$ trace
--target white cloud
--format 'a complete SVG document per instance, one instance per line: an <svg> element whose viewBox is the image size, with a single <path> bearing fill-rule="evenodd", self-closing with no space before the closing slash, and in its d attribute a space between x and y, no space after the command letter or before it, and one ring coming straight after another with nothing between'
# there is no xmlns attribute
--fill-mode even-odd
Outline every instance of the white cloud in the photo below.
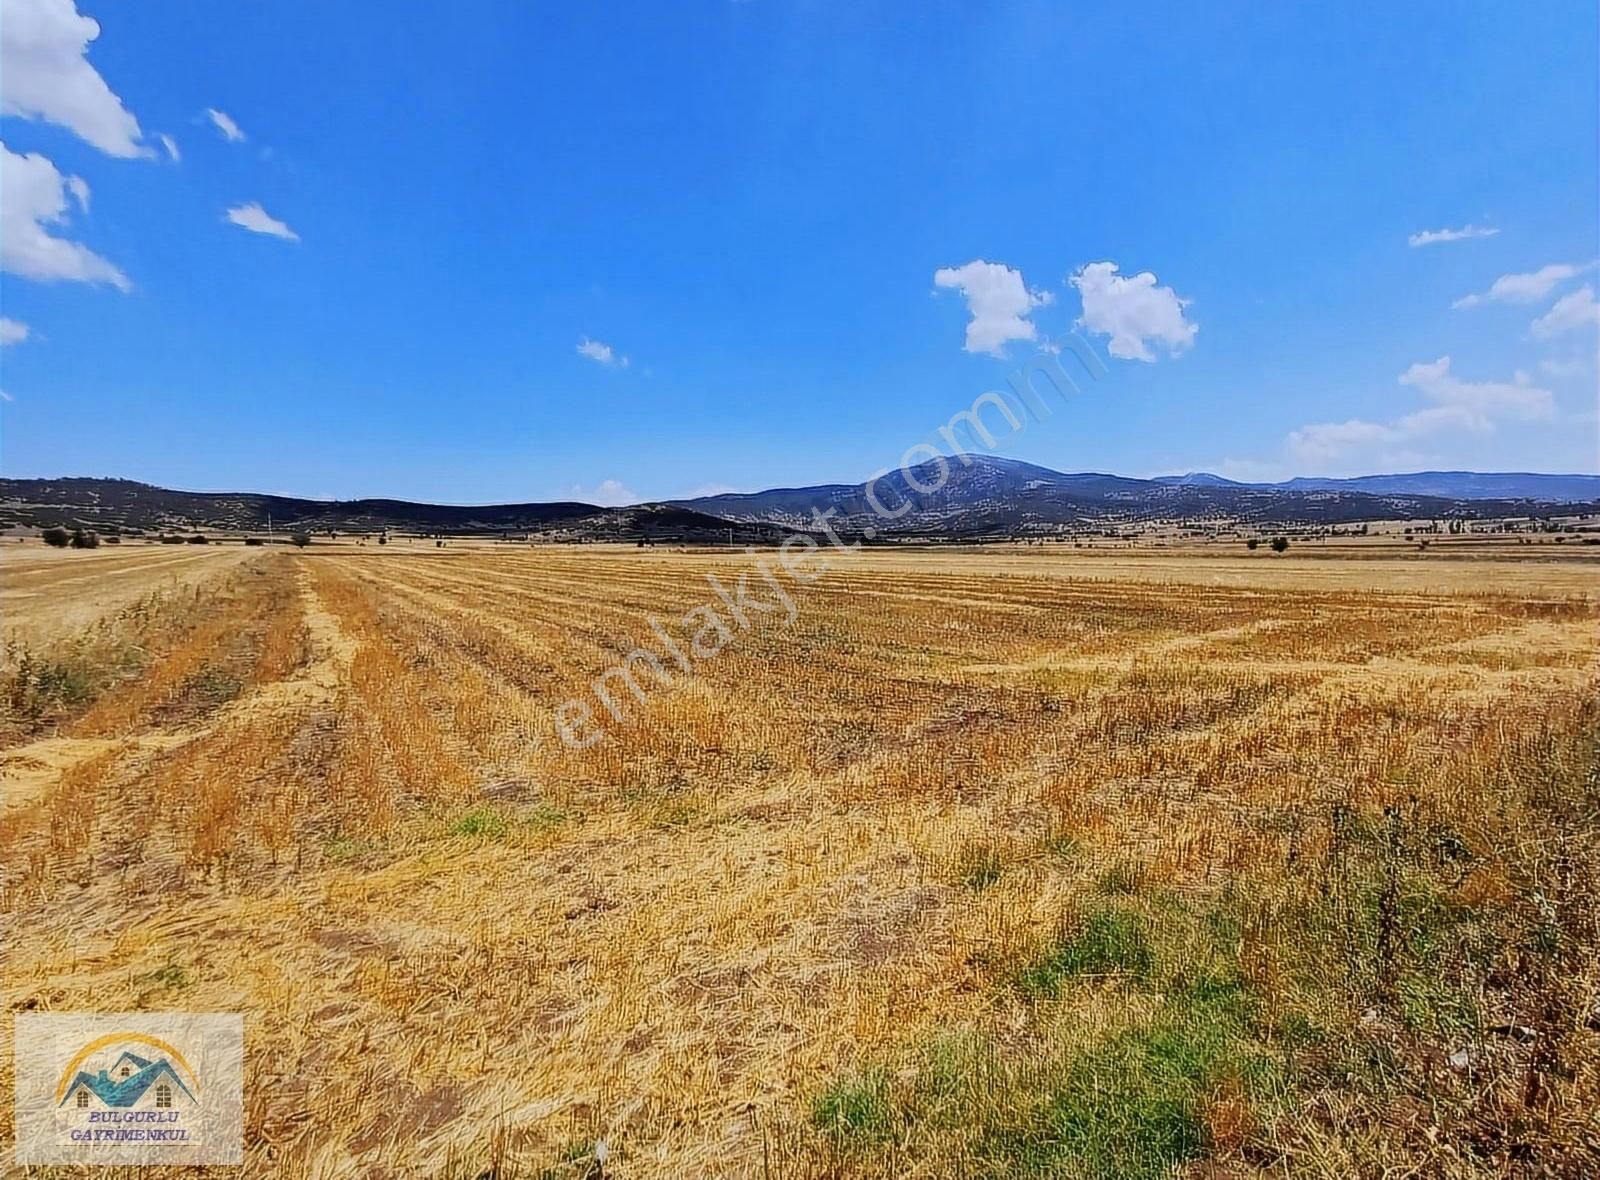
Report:
<svg viewBox="0 0 1600 1180"><path fill-rule="evenodd" d="M639 503L642 498L617 479L606 479L591 488L575 485L567 488L565 494L573 500L605 507L613 507Z"/></svg>
<svg viewBox="0 0 1600 1180"><path fill-rule="evenodd" d="M91 194L89 186L85 180L81 177L73 175L65 178L65 187L76 202L82 212L86 214L89 212Z"/></svg>
<svg viewBox="0 0 1600 1180"><path fill-rule="evenodd" d="M1413 248L1441 243L1446 243L1470 239L1491 237L1501 232L1495 227L1480 227L1469 224L1458 229L1448 228L1412 233L1408 238L1408 244Z"/></svg>
<svg viewBox="0 0 1600 1180"><path fill-rule="evenodd" d="M1417 389L1422 395L1440 406L1488 418L1507 417L1533 419L1548 417L1553 409L1550 391L1530 385L1524 375L1518 374L1520 380L1509 382L1466 382L1451 373L1451 359L1446 355L1433 362L1413 364L1399 378L1400 383Z"/></svg>
<svg viewBox="0 0 1600 1180"><path fill-rule="evenodd" d="M127 159L151 154L140 142L142 133L137 121L86 58L89 44L100 35L99 23L78 13L73 0L8 0L0 27L0 74L4 79L0 113L41 120L63 126L106 154Z"/></svg>
<svg viewBox="0 0 1600 1180"><path fill-rule="evenodd" d="M170 160L175 163L180 162L182 157L176 141L171 135L163 133L158 137Z"/></svg>
<svg viewBox="0 0 1600 1180"><path fill-rule="evenodd" d="M35 153L17 155L0 143L0 269L39 281L73 281L108 284L126 292L132 284L117 267L79 243L51 235L46 226L63 224L67 217L69 191L82 203L87 203L87 186L75 177L64 177L45 156Z"/></svg>
<svg viewBox="0 0 1600 1180"><path fill-rule="evenodd" d="M1588 371L1589 364L1581 359L1556 360L1552 359L1546 359L1539 362L1539 367L1541 371L1550 376L1560 379L1580 376Z"/></svg>
<svg viewBox="0 0 1600 1180"><path fill-rule="evenodd" d="M234 120L224 112L214 108L207 108L205 114L216 128L228 142L240 142L246 139L246 135Z"/></svg>
<svg viewBox="0 0 1600 1180"><path fill-rule="evenodd" d="M29 338L31 330L27 324L7 317L0 317L0 346L8 346L24 342Z"/></svg>
<svg viewBox="0 0 1600 1180"><path fill-rule="evenodd" d="M630 362L628 357L618 354L611 345L585 337L576 345L576 351L581 355L606 367L627 367Z"/></svg>
<svg viewBox="0 0 1600 1180"><path fill-rule="evenodd" d="M225 220L253 232L277 237L285 240L299 242L299 237L286 223L269 215L257 201L231 207L226 211Z"/></svg>
<svg viewBox="0 0 1600 1180"><path fill-rule="evenodd" d="M1348 450L1389 442L1394 436L1393 429L1383 424L1356 419L1351 419L1341 423L1323 423L1309 425L1291 432L1288 438L1289 450L1297 456L1315 461L1330 459Z"/></svg>
<svg viewBox="0 0 1600 1180"><path fill-rule="evenodd" d="M1413 465L1425 459L1411 445L1437 435L1454 433L1491 434L1505 420L1534 421L1552 418L1554 407L1550 391L1532 385L1522 372L1511 382L1467 382L1452 374L1448 355L1433 362L1412 364L1399 378L1399 383L1415 389L1430 405L1387 422L1352 419L1343 422L1311 424L1289 433L1287 449L1300 463L1319 470L1346 463L1358 456L1389 468Z"/></svg>
<svg viewBox="0 0 1600 1180"><path fill-rule="evenodd" d="M713 482L692 488L675 499L686 500L740 493L746 489L718 482Z"/></svg>
<svg viewBox="0 0 1600 1180"><path fill-rule="evenodd" d="M1580 273L1580 268L1569 264L1551 264L1532 272L1501 275L1484 294L1472 294L1456 300L1451 306L1458 309L1469 308L1487 302L1529 304L1542 300L1560 283Z"/></svg>
<svg viewBox="0 0 1600 1180"><path fill-rule="evenodd" d="M1021 272L999 263L975 260L961 266L940 268L934 273L935 288L958 289L965 299L971 318L966 329L964 351L1002 356L1007 342L1014 340L1036 339L1036 327L1028 318L1034 308L1048 304L1052 298L1048 293L1030 292L1024 282Z"/></svg>
<svg viewBox="0 0 1600 1180"><path fill-rule="evenodd" d="M1111 337L1108 350L1115 357L1153 362L1156 358L1148 346L1152 342L1164 345L1169 355L1176 356L1192 346L1199 326L1186 319L1183 311L1189 301L1178 296L1171 287L1158 287L1156 275L1147 271L1127 278L1118 274L1118 264L1110 261L1087 264L1069 279L1082 295L1083 314L1078 323L1091 331Z"/></svg>
<svg viewBox="0 0 1600 1180"><path fill-rule="evenodd" d="M1600 304L1597 304L1593 288L1586 283L1582 288L1561 297L1547 313L1533 321L1530 331L1535 338L1543 340L1586 327L1600 325Z"/></svg>

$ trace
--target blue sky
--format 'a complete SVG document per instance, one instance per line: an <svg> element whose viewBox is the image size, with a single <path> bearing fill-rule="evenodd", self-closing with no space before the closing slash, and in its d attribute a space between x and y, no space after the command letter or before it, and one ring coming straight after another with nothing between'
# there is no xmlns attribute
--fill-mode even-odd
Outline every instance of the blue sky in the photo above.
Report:
<svg viewBox="0 0 1600 1180"><path fill-rule="evenodd" d="M0 458L10 476L119 475L180 487L442 500L621 499L862 478L889 465L1056 335L1077 325L1109 367L1069 408L1005 441L1005 453L1060 469L1146 474L1204 468L1245 479L1427 467L1596 471L1597 31L1593 0L1534 4L1157 5L704 3L537 6L519 3L188 5L74 0L3 0L3 355Z"/></svg>

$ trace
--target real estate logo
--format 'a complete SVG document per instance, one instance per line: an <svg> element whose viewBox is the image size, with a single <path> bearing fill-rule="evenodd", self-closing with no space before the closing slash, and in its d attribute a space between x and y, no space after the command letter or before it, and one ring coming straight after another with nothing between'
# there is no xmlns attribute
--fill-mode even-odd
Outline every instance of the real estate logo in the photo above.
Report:
<svg viewBox="0 0 1600 1180"><path fill-rule="evenodd" d="M242 1019L232 1014L131 1013L111 1015L62 1015L18 1014L15 1023L17 1163L191 1164L236 1163L242 1160Z"/></svg>

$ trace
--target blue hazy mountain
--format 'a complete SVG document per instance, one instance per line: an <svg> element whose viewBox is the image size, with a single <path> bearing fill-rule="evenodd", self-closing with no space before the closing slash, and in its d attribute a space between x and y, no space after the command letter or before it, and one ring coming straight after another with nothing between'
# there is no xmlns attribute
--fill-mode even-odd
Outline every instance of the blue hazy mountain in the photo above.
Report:
<svg viewBox="0 0 1600 1180"><path fill-rule="evenodd" d="M1411 495L1466 500L1523 500L1547 502L1584 502L1600 500L1600 474L1487 473L1466 471L1429 471L1425 472L1337 478L1301 477L1275 483L1242 483L1204 472L1158 477L1154 482L1177 486L1245 487L1299 491L1348 491L1379 495Z"/></svg>
<svg viewBox="0 0 1600 1180"><path fill-rule="evenodd" d="M1022 461L972 453L963 458L936 459L907 471L895 471L870 484L833 484L719 495L674 502L681 506L730 520L807 526L818 511L847 526L891 533L971 534L1129 522L1231 519L1264 524L1334 524L1368 520L1546 515L1557 505L1600 503L1600 476L1556 476L1465 472L1365 477L1354 480L1299 479L1277 484L1248 484L1205 473L1142 479L1095 472L1065 473Z"/></svg>

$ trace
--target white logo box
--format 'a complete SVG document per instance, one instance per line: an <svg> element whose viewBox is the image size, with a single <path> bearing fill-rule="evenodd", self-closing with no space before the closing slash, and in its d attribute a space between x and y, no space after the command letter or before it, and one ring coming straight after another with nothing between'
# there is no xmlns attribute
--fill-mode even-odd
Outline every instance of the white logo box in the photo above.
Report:
<svg viewBox="0 0 1600 1180"><path fill-rule="evenodd" d="M120 1013L17 1014L14 1019L15 1164L164 1165L242 1163L243 1020L237 1013L128 1012Z"/></svg>

